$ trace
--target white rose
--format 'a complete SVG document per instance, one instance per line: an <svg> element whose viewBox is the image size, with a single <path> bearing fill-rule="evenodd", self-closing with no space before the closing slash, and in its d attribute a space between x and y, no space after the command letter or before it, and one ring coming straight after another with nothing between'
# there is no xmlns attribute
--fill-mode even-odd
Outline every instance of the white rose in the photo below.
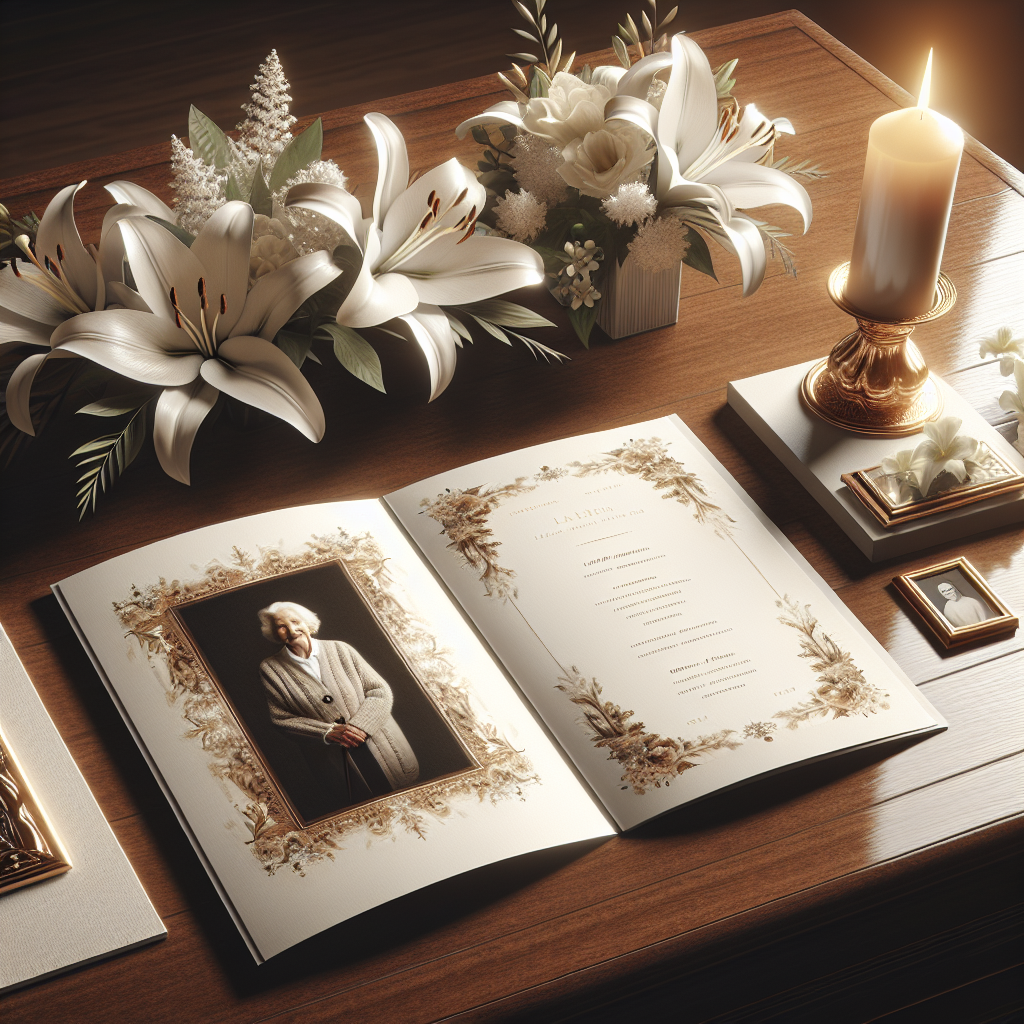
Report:
<svg viewBox="0 0 1024 1024"><path fill-rule="evenodd" d="M623 183L638 180L642 171L653 161L655 150L651 145L648 136L637 128L622 126L612 130L604 128L588 133L583 139L570 142L563 150L563 162L558 171L567 183L584 194L599 198L605 198L616 192Z"/></svg>
<svg viewBox="0 0 1024 1024"><path fill-rule="evenodd" d="M602 85L585 84L576 76L560 71L553 77L548 96L531 99L524 116L524 126L527 131L563 148L570 143L604 127L604 107L615 91Z"/></svg>

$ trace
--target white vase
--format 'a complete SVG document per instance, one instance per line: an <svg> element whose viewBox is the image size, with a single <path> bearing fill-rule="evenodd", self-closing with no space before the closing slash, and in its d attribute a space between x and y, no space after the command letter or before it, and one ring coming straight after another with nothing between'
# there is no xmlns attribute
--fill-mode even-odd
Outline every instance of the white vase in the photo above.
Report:
<svg viewBox="0 0 1024 1024"><path fill-rule="evenodd" d="M638 268L631 253L620 267L614 259L604 266L601 281L601 298L597 323L613 340L676 323L678 319L682 264L658 273L651 273Z"/></svg>

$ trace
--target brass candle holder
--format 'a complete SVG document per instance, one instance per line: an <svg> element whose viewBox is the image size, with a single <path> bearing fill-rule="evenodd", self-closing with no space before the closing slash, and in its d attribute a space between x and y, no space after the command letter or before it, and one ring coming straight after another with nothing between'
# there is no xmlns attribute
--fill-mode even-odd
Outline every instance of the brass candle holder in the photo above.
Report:
<svg viewBox="0 0 1024 1024"><path fill-rule="evenodd" d="M850 263L846 262L833 270L828 282L828 294L842 310L856 319L859 328L835 344L828 357L811 367L801 385L801 397L808 408L822 419L838 427L868 436L897 437L917 433L925 423L938 417L942 409L942 399L922 355L910 336L917 325L936 319L950 311L956 300L956 289L948 277L940 271L933 307L926 313L912 318L884 321L870 317L848 304L844 294Z"/></svg>

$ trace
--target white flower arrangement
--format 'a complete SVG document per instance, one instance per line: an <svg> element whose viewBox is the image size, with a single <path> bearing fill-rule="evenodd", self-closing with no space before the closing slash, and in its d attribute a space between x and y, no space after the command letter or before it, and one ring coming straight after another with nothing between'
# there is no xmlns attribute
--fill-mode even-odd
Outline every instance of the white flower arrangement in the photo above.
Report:
<svg viewBox="0 0 1024 1024"><path fill-rule="evenodd" d="M713 71L699 46L681 31L669 39L664 32L677 10L659 22L655 0L649 0L641 20L648 37L644 40L629 14L612 44L622 66L573 69L575 52L564 59L556 25L547 26L546 0L534 0L536 13L512 0L530 29L513 29L540 52L511 55L533 67L514 65L509 73L497 75L513 96L457 126L460 138L469 133L485 148L478 175L488 190L488 202L481 214L496 232L530 243L544 258L551 292L568 310L576 333L585 346L599 311L596 302L581 302L565 280L562 256L565 245L590 242L620 264L630 255L641 268L654 274L682 262L714 277L708 238L739 257L745 296L757 290L766 271L766 247L781 254L786 271L795 273L791 255L778 239L787 233L739 211L770 204L785 204L800 212L805 232L811 221L811 200L795 175L811 180L826 176L818 167L773 156L777 136L794 132L788 119L763 117L752 103L742 108L732 95L734 60ZM596 290L602 278L599 268L587 284ZM517 203L514 197L526 193L530 199Z"/></svg>
<svg viewBox="0 0 1024 1024"><path fill-rule="evenodd" d="M883 459L880 465L881 471L895 482L900 501L908 500L916 491L922 498L927 497L937 479L946 473L958 483L963 483L976 469L974 459L980 443L975 439L959 433L963 420L954 416L948 416L923 426L925 437L914 449L905 449Z"/></svg>
<svg viewBox="0 0 1024 1024"><path fill-rule="evenodd" d="M1018 421L1017 435L1013 445L1024 455L1024 338L1015 338L1011 328L1004 326L998 329L995 335L983 339L980 344L979 355L982 359L992 356L998 359L1001 376L1014 378L1015 390L1005 389L1000 396L999 405L1004 411L1012 413Z"/></svg>
<svg viewBox="0 0 1024 1024"><path fill-rule="evenodd" d="M119 421L116 429L77 448L80 517L114 483L150 439L166 474L189 484L191 450L198 431L222 397L280 418L315 443L327 426L320 402L302 370L319 338L328 342L346 371L384 392L382 363L365 330L373 327L412 346L428 367L431 401L452 381L458 348L475 327L507 344L520 339L536 357L566 358L520 332L523 327L550 326L549 320L496 296L543 279L542 257L513 238L490 237L475 228L487 194L473 173L451 160L411 181L405 142L395 124L379 113L364 118L378 147L379 173L371 217L365 217L338 164L323 157L320 119L295 136L289 87L275 50L260 68L234 138L192 106L188 142L171 137L173 206L132 182L116 181L104 186L117 203L105 215L99 246L84 246L74 222L74 197L86 182L61 189L38 221L32 214L16 222L0 206L0 239L14 254L0 264L0 349L4 350L5 416L0 421L0 448L5 464L64 402L78 402L77 413ZM509 226L527 238L536 227L537 211L518 195L510 201Z"/></svg>

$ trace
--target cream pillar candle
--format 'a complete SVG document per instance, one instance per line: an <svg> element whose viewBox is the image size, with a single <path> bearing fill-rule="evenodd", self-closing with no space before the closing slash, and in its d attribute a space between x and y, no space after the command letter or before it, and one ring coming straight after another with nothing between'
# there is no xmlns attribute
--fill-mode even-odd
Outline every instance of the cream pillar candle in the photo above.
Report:
<svg viewBox="0 0 1024 1024"><path fill-rule="evenodd" d="M953 121L927 108L931 66L930 52L918 107L882 115L871 127L853 249L845 296L850 305L879 320L905 319L924 314L932 307L963 144L963 133Z"/></svg>

